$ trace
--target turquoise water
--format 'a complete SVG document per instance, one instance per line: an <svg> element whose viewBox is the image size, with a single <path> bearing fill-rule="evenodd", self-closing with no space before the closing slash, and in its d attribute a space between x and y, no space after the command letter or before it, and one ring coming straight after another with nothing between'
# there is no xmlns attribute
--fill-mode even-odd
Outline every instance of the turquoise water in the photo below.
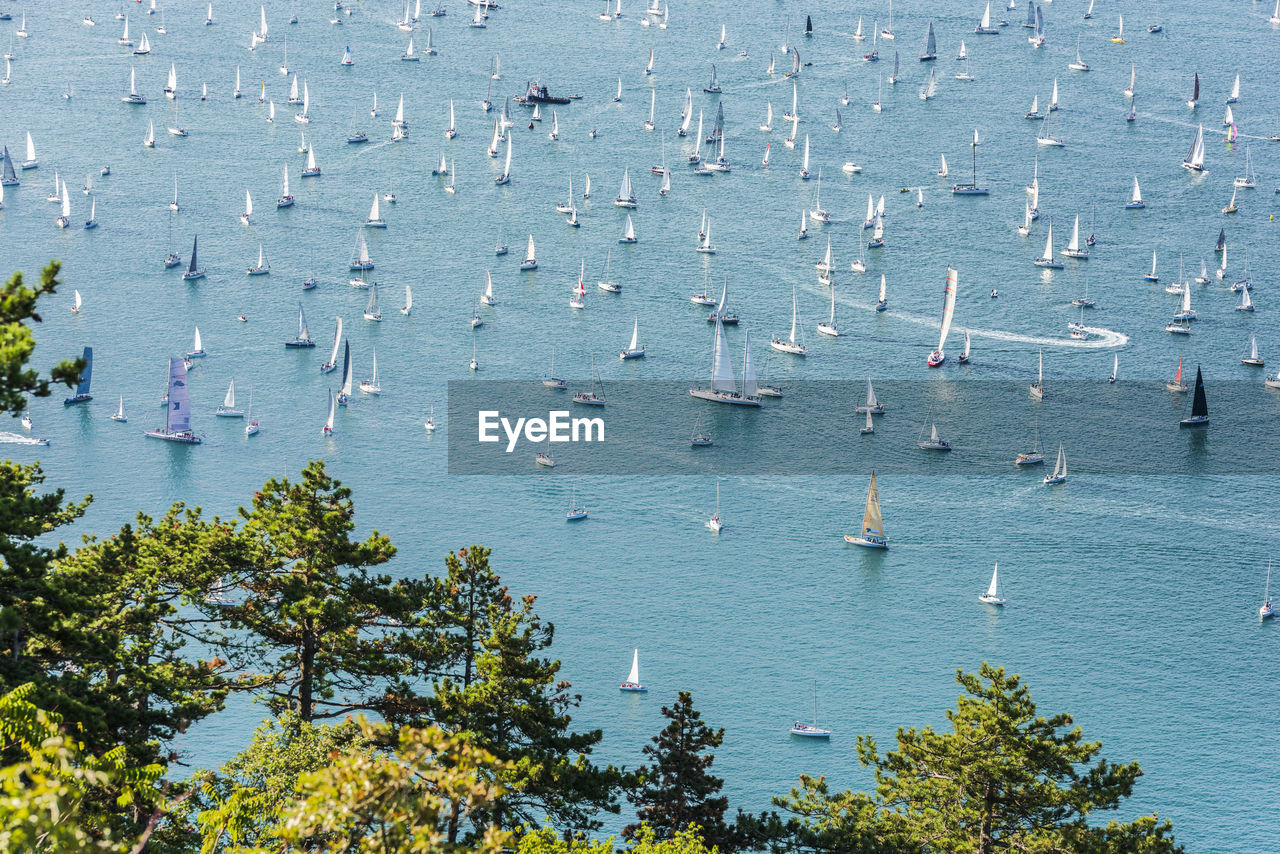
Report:
<svg viewBox="0 0 1280 854"><path fill-rule="evenodd" d="M639 27L640 4L606 24L594 3L580 10L514 0L476 31L459 3L412 34L420 50L430 25L439 56L403 64L398 2L366 4L335 28L326 9L299 9L300 24L287 26L289 3L268 4L271 42L247 51L258 4L219 2L207 29L201 3L165 9L166 36L137 4L128 4L132 31L148 28L153 54L134 58L119 46L114 4L93 4L93 29L75 8L28 9L29 40L15 39L12 82L0 89L4 142L18 159L31 128L42 165L7 190L0 216L0 266L34 275L50 256L64 260L64 291L43 306L39 364L95 347L94 403L67 411L55 399L33 403L34 431L49 448L6 447L16 460L42 459L53 485L97 498L80 531L108 534L141 509L156 514L177 499L228 514L264 480L321 457L355 490L361 519L399 545L396 573L436 571L447 548L482 541L515 591L538 593L567 676L585 697L577 722L607 731L599 758L634 765L676 689L690 688L707 719L728 731L717 761L735 806L757 811L805 771L861 787L853 736L868 731L887 744L897 725L939 724L957 692L950 675L986 659L1024 673L1045 710L1067 709L1113 760L1140 760L1146 772L1128 812L1159 810L1194 850L1274 848L1264 816L1276 811L1276 628L1256 623L1266 562L1280 538L1269 477L1090 475L1087 446L1074 450L1071 482L1048 491L1034 474L883 477L880 488L892 550L874 555L842 544L862 512L866 477L762 477L739 471L721 484L722 535L702 527L716 500L711 478L448 477L445 426L432 436L421 428L429 406L444 413L446 381L468 379L475 302L489 268L499 301L474 336L481 379L540 377L555 348L557 373L585 384L592 356L607 381L704 377L711 334L689 295L726 276L744 327L729 333L736 357L748 326L761 368L783 385L809 379L925 379L1029 381L1043 347L1047 382L1105 378L1118 352L1122 384L1167 380L1180 358L1203 365L1207 382L1251 381L1268 412L1259 370L1238 364L1254 332L1263 357L1280 359L1275 323L1276 211L1280 113L1271 72L1278 34L1263 4L1160 4L1165 33L1149 36L1147 6L1101 3L1092 22L1074 0L1045 6L1048 46L1027 45L1021 5L999 36L972 35L982 4L953 4L936 17L939 96L926 104L916 96L928 67L917 61L930 4L894 4L903 82L883 88L884 113L868 108L893 59L871 66L850 34L887 11L870 5L835 14L788 2L675 4L668 29ZM513 106L513 183L494 187L502 162L485 156L493 120L480 109L494 55L502 55L494 102L536 79L584 98L559 110L560 142ZM798 179L800 151L782 146L791 82L763 73L789 22L804 59L799 107L833 223L794 239L815 184ZM1258 311L1246 316L1221 282L1195 288L1195 335L1163 333L1177 298L1163 292L1183 253L1190 277L1226 226L1231 273L1242 274L1246 248ZM717 100L701 93L717 64L733 174L693 177L674 133L686 86L711 123ZM332 377L319 375L337 314L345 318L359 379L377 346L384 395L340 411L334 438L319 436ZM166 358L187 351L197 324L210 355L190 375L199 448L145 441L140 429L159 425ZM348 287L346 264L375 190L398 194L369 240L386 321L362 321L366 293ZM217 765L243 744L262 710L241 704L190 732L182 747L192 765ZM955 329L972 332L973 364L928 372L946 266L960 271ZM1051 215L1060 252L1075 214L1100 237L1091 259L1048 274L1032 266ZM84 175L93 174L101 228L57 230L48 195L56 168L70 181L75 225L87 218ZM869 255L866 275L851 274L868 193L886 196L886 248ZM942 153L964 181L975 124L982 138L977 169L990 198L953 198L936 172ZM1044 105L1056 75L1062 107L1052 125L1067 147L1038 151L1026 112L1035 93ZM832 235L842 338L816 335L830 299L812 272ZM766 360L767 335L788 331L794 286L811 357ZM211 415L232 378L264 426L256 438ZM580 262L598 279L608 250L622 296L589 290L585 312L567 307ZM312 124L294 124L279 69L288 37L288 63L310 82ZM171 247L186 257L197 231L208 279L190 286L159 264ZM636 245L619 246L624 212L609 204L627 166L638 198ZM814 678L830 745L793 742L785 727L810 713ZM588 172L594 188L574 231L552 209ZM1042 216L1027 239L1015 233L1038 153ZM1229 148L1219 134L1226 91L1240 72L1239 143ZM1198 121L1205 123L1209 174L1195 178L1179 167ZM1010 606L996 614L975 601L997 559ZM1093 341L1069 341L1065 328L1088 281ZM1248 142L1259 183L1222 216ZM302 301L318 348L284 351ZM456 162L458 194L450 197L429 173L444 150ZM617 695L635 646L649 695ZM323 177L301 181L300 134L312 141ZM392 145L389 120L403 92L411 136ZM702 211L711 217L717 256L693 252ZM617 362L637 315L647 358ZM585 524L562 522L571 487L592 512ZM1137 65L1137 122L1124 122L1129 63ZM538 241L538 272L515 270L528 232ZM663 137L674 172L670 196L657 196ZM245 277L261 242L274 269L268 278ZM132 64L148 106L122 105ZM891 311L871 313L880 272L887 273ZM272 207L287 163L296 207ZM1274 421L1263 420L1233 441L1268 443ZM1123 210L1135 172L1149 208ZM178 66L179 100L160 94L170 61ZM954 81L962 36L975 82ZM262 81L278 109L274 125L254 97ZM449 97L455 99L459 139L444 141ZM1126 13L1128 44L1111 45L1116 12ZM1194 114L1184 104L1198 68L1203 100ZM1078 34L1090 74L1068 72ZM1081 433L1114 410L1080 408ZM246 187L254 194L253 226L238 223ZM398 314L405 284L414 287L414 315ZM759 133L767 100L774 104L775 132ZM643 131L653 85L658 132ZM140 145L149 118L159 133L154 151ZM1142 281L1157 250L1161 284ZM829 129L846 86L842 133ZM121 394L131 422L109 421ZM799 37L805 12L814 14L815 37ZM362 147L344 142L358 128L375 140ZM176 171L181 212L167 211ZM84 295L84 311L70 314L71 288ZM898 188L923 186L924 208ZM176 121L192 132L185 140L164 133ZM237 65L246 98L230 99ZM716 51L720 22L728 23L728 48ZM641 74L653 45L656 75ZM345 44L357 64L338 67Z"/></svg>

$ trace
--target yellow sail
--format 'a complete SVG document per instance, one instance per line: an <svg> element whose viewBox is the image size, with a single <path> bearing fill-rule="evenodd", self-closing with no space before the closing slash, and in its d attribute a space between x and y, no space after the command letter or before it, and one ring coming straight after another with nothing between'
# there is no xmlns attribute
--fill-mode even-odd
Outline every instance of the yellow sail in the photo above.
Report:
<svg viewBox="0 0 1280 854"><path fill-rule="evenodd" d="M872 534L880 536L884 536L882 519L875 476L873 471L871 478L863 520L862 529L863 534Z"/></svg>

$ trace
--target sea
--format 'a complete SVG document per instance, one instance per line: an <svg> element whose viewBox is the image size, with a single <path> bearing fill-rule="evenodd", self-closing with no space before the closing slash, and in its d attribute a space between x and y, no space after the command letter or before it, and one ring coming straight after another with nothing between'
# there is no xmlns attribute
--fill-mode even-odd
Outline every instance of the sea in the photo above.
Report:
<svg viewBox="0 0 1280 854"><path fill-rule="evenodd" d="M64 408L60 396L31 401L32 432L49 446L8 445L8 457L42 463L49 486L95 502L63 539L110 535L140 511L159 515L176 500L228 517L269 477L293 476L317 458L354 491L360 531L381 530L398 548L393 575L439 573L448 549L484 543L504 581L556 625L554 654L582 699L573 723L605 732L595 759L635 767L679 689L726 735L715 761L733 808L759 812L806 772L842 788L874 785L855 755L858 733L891 747L897 727L943 727L959 692L953 674L988 661L1023 675L1044 714L1066 711L1112 762L1140 761L1145 775L1117 818L1158 811L1191 851L1277 849L1280 627L1257 619L1269 561L1280 552L1275 470L1198 468L1173 454L1165 471L1090 470L1090 437L1125 417L1124 388L1159 389L1178 370L1202 369L1212 409L1215 383L1249 388L1253 418L1208 439L1241 450L1273 444L1280 393L1263 388L1265 369L1241 365L1252 335L1268 364L1280 364L1277 299L1280 105L1274 69L1280 37L1266 2L1134 2L1063 0L1043 4L1046 45L1029 45L1025 2L992 12L998 35L974 34L984 3L895 2L890 42L888 4L670 0L665 28L635 0L601 21L604 4L503 0L480 29L461 0L401 31L401 2L266 2L267 41L250 50L261 4L234 0L199 2L44 4L25 7L27 38L14 38L24 7L1 0L0 44L15 56L0 95L0 140L19 164L30 131L40 163L5 190L0 219L0 269L35 277L50 258L62 260L61 288L41 301L34 365L43 368L93 346L92 403ZM450 438L449 383L538 380L552 369L579 390L596 370L609 390L606 412L625 408L631 380L707 382L714 333L690 295L725 285L742 324L726 333L736 359L750 335L759 373L793 393L768 407L801 406L808 381L936 383L961 403L973 383L1002 382L1025 441L1039 417L1025 392L1043 353L1046 408L1068 406L1079 431L1038 437L1051 461L1060 439L1071 462L1069 482L1051 489L1011 462L1026 442L1009 441L1007 466L884 473L878 480L890 550L872 553L843 543L859 527L870 472L788 463L786 439L756 447L755 460L727 452L752 440L751 421L683 396L679 446L699 419L716 435L688 473L574 471L572 448L555 470L492 475L450 473ZM239 699L183 736L177 748L190 768L218 766L246 744L265 707ZM189 351L197 325L208 353L188 374L198 447L148 440L141 431L163 425L168 359ZM360 380L376 355L382 395L359 395L321 436L337 374L320 374L340 316ZM496 186L504 158L486 156L497 112L532 81L581 100L531 113L511 102L512 182ZM363 320L368 291L350 287L348 264L376 193L388 228L366 230L384 320ZM708 132L722 105L730 173L696 176L688 163L700 112ZM1203 260L1210 282L1191 285L1199 319L1187 337L1163 331L1180 302L1164 286L1199 274ZM1050 271L1035 267L1051 221L1059 255L1077 217L1091 256ZM944 366L931 372L947 268L957 270L957 304ZM831 241L839 338L817 335L832 298L813 270ZM1105 382L1115 363L1119 379L1102 404L1053 396L1054 384ZM1023 118L1036 95L1045 109L1056 80L1060 98L1049 129L1065 146L1037 146L1041 123ZM769 354L768 339L791 329L793 292L808 358ZM212 415L232 381L262 432ZM634 188L636 244L618 244L627 212L611 204L626 172ZM844 461L858 442L859 415L846 428L809 453ZM865 249L867 196L884 200L884 249ZM309 89L311 123L298 124L285 101L293 72ZM54 173L68 184L72 227L55 227ZM119 10L152 50L143 57L120 45ZM317 348L287 351L301 304ZM636 648L647 694L618 693ZM1180 168L1203 124L1207 173ZM792 738L790 724L815 716L830 742ZM818 190L834 221L798 230ZM977 602L998 561L1004 609ZM1019 236L1032 177L1038 182L1040 219ZM181 281L195 235L206 279ZM1248 277L1256 312L1242 312L1229 285ZM800 119L795 149L784 146L794 83ZM645 359L619 361L637 318ZM989 197L953 197L949 185L977 178ZM960 414L939 427L962 449L968 421ZM1190 395L1171 396L1168 432L1190 410ZM573 184L580 229L555 212ZM538 270L517 271L529 234L536 239ZM1237 214L1220 214L1248 167L1258 186L1236 191ZM408 137L393 143L391 120L402 96ZM122 104L133 68L146 106ZM717 254L694 251L705 214ZM1222 122L1237 73L1233 143ZM688 138L677 137L687 90L694 109ZM276 210L284 168L297 204ZM927 413L889 410L914 433ZM939 58L918 59L931 21ZM299 177L309 144L323 176ZM430 173L444 155L458 192ZM1147 207L1125 210L1136 175ZM589 508L588 520L565 523L571 500ZM1070 339L1066 324L1083 316L1090 338ZM723 531L708 532L718 484ZM586 308L568 307L582 269ZM271 274L246 276L262 247ZM596 289L607 265L622 294ZM966 331L973 347L969 365L955 364ZM255 202L250 226L239 223L247 189ZM488 271L497 305L478 304ZM872 311L883 273L889 309ZM161 94L172 63L179 97ZM1225 228L1226 274L1213 247ZM798 175L807 137L812 178ZM651 167L672 169L668 195ZM452 99L458 137L444 139ZM81 229L95 199L98 229ZM937 97L918 97L932 71ZM1090 72L1067 69L1078 49ZM109 420L123 397L128 423ZM714 69L723 93L704 94Z"/></svg>

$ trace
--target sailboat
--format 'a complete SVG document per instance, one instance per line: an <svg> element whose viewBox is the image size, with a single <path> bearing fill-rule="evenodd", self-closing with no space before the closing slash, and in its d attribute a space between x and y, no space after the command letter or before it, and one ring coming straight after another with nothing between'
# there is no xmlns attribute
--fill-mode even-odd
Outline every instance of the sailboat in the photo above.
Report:
<svg viewBox="0 0 1280 854"><path fill-rule="evenodd" d="M779 336L774 336L771 341L771 347L780 352L801 356L807 356L807 349L803 343L802 326L798 323L797 294L793 286L793 318L791 330L788 337L785 341ZM796 338L799 332L799 340Z"/></svg>
<svg viewBox="0 0 1280 854"><path fill-rule="evenodd" d="M288 167L286 163L282 169L282 177L281 194L277 201L277 208L291 207L294 203L294 198L290 193L288 173Z"/></svg>
<svg viewBox="0 0 1280 854"><path fill-rule="evenodd" d="M971 182L964 184L956 184L952 186L951 192L956 195L989 195L989 188L978 185L976 179L976 155L980 141L976 127L970 144L973 150L972 161L972 175ZM945 157L943 163L943 170L938 174L942 175L946 168Z"/></svg>
<svg viewBox="0 0 1280 854"><path fill-rule="evenodd" d="M299 123L304 124L310 123L309 108L309 86L308 81L303 80L303 90L302 107L301 111L294 116L294 120Z"/></svg>
<svg viewBox="0 0 1280 854"><path fill-rule="evenodd" d="M199 279L205 277L205 270L198 266L197 252L198 244L198 234L193 240L193 246L188 270L182 276L183 280L189 281Z"/></svg>
<svg viewBox="0 0 1280 854"><path fill-rule="evenodd" d="M505 161L503 173L494 179L494 183L500 186L510 183L510 173L512 150L512 134L507 134L507 141Z"/></svg>
<svg viewBox="0 0 1280 854"><path fill-rule="evenodd" d="M713 349L713 361L710 388L690 388L690 395L699 399L726 404L757 407L761 405L759 389L751 357L749 333L745 338L742 386L739 390L733 370L721 318L717 317L715 323L715 335Z"/></svg>
<svg viewBox="0 0 1280 854"><path fill-rule="evenodd" d="M72 405L87 402L93 399L90 392L93 366L93 350L90 345L83 348L82 360L85 364L79 376L75 394L64 399L64 405Z"/></svg>
<svg viewBox="0 0 1280 854"><path fill-rule="evenodd" d="M1194 72L1193 87L1193 96L1186 102L1188 107L1193 110L1195 109L1199 99L1200 93L1200 82L1198 76L1198 72Z"/></svg>
<svg viewBox="0 0 1280 854"><path fill-rule="evenodd" d="M615 200L615 205L619 207L634 209L638 206L636 198L633 193L631 183L629 177L629 170L624 167L624 174L618 194Z"/></svg>
<svg viewBox="0 0 1280 854"><path fill-rule="evenodd" d="M365 222L365 227L376 228L386 228L386 223L381 215L379 194L375 191L370 211L368 217Z"/></svg>
<svg viewBox="0 0 1280 854"><path fill-rule="evenodd" d="M893 19L892 0L889 0L888 19L887 26L880 31L880 37L886 40L894 41L895 37L892 27Z"/></svg>
<svg viewBox="0 0 1280 854"><path fill-rule="evenodd" d="M712 533L719 534L723 528L723 522L720 516L720 497L719 482L717 479L716 488L716 508L714 513L705 524Z"/></svg>
<svg viewBox="0 0 1280 854"><path fill-rule="evenodd" d="M934 70L931 66L927 80L919 93L920 100L927 101L935 97L937 89Z"/></svg>
<svg viewBox="0 0 1280 854"><path fill-rule="evenodd" d="M638 659L638 649L633 650L633 659L630 671L627 678L619 687L619 691L638 693L647 691L647 687L643 685L640 681Z"/></svg>
<svg viewBox="0 0 1280 854"><path fill-rule="evenodd" d="M1271 563L1269 560L1264 593L1264 600L1258 611L1260 620L1265 620L1274 616L1274 609L1269 591L1269 587L1271 572Z"/></svg>
<svg viewBox="0 0 1280 854"><path fill-rule="evenodd" d="M848 543L868 548L881 549L889 549L889 544L883 524L876 477L873 470L871 476L862 523L861 533L854 535L845 535L844 540ZM872 411L868 408L867 417L870 422Z"/></svg>
<svg viewBox="0 0 1280 854"><path fill-rule="evenodd" d="M133 55L149 55L151 51L151 48L147 34L143 31L138 46L133 51Z"/></svg>
<svg viewBox="0 0 1280 854"><path fill-rule="evenodd" d="M998 563L996 563L993 572L989 586L985 592L979 596L980 601L990 605L1003 607L1007 601L999 596L998 583Z"/></svg>
<svg viewBox="0 0 1280 854"><path fill-rule="evenodd" d="M285 341L284 346L287 348L313 348L315 344L310 335L302 303L298 303L298 327L296 337Z"/></svg>
<svg viewBox="0 0 1280 854"><path fill-rule="evenodd" d="M529 271L537 269L534 240L530 232L528 238L525 256L518 268L523 271Z"/></svg>
<svg viewBox="0 0 1280 854"><path fill-rule="evenodd" d="M887 310L886 285L886 276L882 272L877 302L875 306L875 311L880 312Z"/></svg>
<svg viewBox="0 0 1280 854"><path fill-rule="evenodd" d="M204 439L191 431L190 416L191 415L186 363L183 358L170 358L165 426L144 432L146 437L187 444L200 444Z"/></svg>
<svg viewBox="0 0 1280 854"><path fill-rule="evenodd" d="M246 226L250 225L253 208L250 191L246 188L245 199L245 206L244 211L240 217L241 223ZM175 200L174 204L176 204L176 193Z"/></svg>
<svg viewBox="0 0 1280 854"><path fill-rule="evenodd" d="M1199 173L1207 173L1204 167L1205 155L1205 149L1203 137L1203 125L1198 125L1190 150L1182 162L1183 168Z"/></svg>
<svg viewBox="0 0 1280 854"><path fill-rule="evenodd" d="M378 299L377 284L375 281L370 288L370 296L363 313L364 319L369 321L378 322L382 320Z"/></svg>
<svg viewBox="0 0 1280 854"><path fill-rule="evenodd" d="M1145 204L1142 198L1137 176L1135 174L1130 201L1125 206L1126 209L1141 209L1145 208Z"/></svg>
<svg viewBox="0 0 1280 854"><path fill-rule="evenodd" d="M1063 254L1069 257L1080 259L1087 259L1089 256L1089 251L1080 245L1079 232L1079 215L1077 214L1074 221L1072 236Z"/></svg>
<svg viewBox="0 0 1280 854"><path fill-rule="evenodd" d="M314 153L314 146L309 144L307 147L307 158L305 168L300 172L302 178L321 176L321 168L317 165Z"/></svg>
<svg viewBox="0 0 1280 854"><path fill-rule="evenodd" d="M370 378L360 382L359 388L362 393L374 395L381 395L382 389L379 380L376 353L376 348L373 348L372 359L372 372Z"/></svg>
<svg viewBox="0 0 1280 854"><path fill-rule="evenodd" d="M1049 129L1051 112L1050 114L1046 114L1042 122L1042 127L1041 132L1036 138L1037 145L1044 147L1065 147L1065 142L1061 139L1050 134Z"/></svg>
<svg viewBox="0 0 1280 854"><path fill-rule="evenodd" d="M832 284L831 292L830 314L828 320L819 323L817 328L819 333L838 338L840 334L836 325L835 310L836 303L835 298L835 289ZM828 278L828 285L830 283Z"/></svg>
<svg viewBox="0 0 1280 854"><path fill-rule="evenodd" d="M67 228L70 223L70 217L71 209L69 195L66 183L64 180L61 186L60 214L56 219L56 225L60 228Z"/></svg>
<svg viewBox="0 0 1280 854"><path fill-rule="evenodd" d="M999 34L999 30L991 25L991 15L990 2L988 1L982 17L974 32L977 34Z"/></svg>
<svg viewBox="0 0 1280 854"><path fill-rule="evenodd" d="M336 369L339 349L342 342L343 324L341 315L336 318L336 327L330 357L320 368L321 373L329 373Z"/></svg>
<svg viewBox="0 0 1280 854"><path fill-rule="evenodd" d="M807 724L798 720L794 722L789 732L793 735L810 738L825 739L829 739L832 733L830 729L822 728L817 725L817 687L815 680L814 691L814 720L813 724Z"/></svg>
<svg viewBox="0 0 1280 854"><path fill-rule="evenodd" d="M1209 425L1209 416L1201 370L1198 365L1194 389L1192 409L1190 417L1180 420L1179 427L1197 427Z"/></svg>
<svg viewBox="0 0 1280 854"><path fill-rule="evenodd" d="M1086 72L1091 70L1089 65L1083 61L1080 52L1080 36L1078 36L1077 43L1077 49L1075 59L1068 64L1069 69L1077 71L1084 71Z"/></svg>
<svg viewBox="0 0 1280 854"><path fill-rule="evenodd" d="M137 91L136 84L136 69L131 66L130 79L130 88L129 93L121 98L122 102L132 105L144 105L147 103L146 98Z"/></svg>
<svg viewBox="0 0 1280 854"><path fill-rule="evenodd" d="M936 349L929 356L926 364L930 367L939 367L945 360L945 352L944 347L947 339L954 314L958 282L958 275L956 270L948 267L944 292L944 301L939 343Z"/></svg>
<svg viewBox="0 0 1280 854"><path fill-rule="evenodd" d="M335 400L332 388L328 389L328 407L326 420L322 428L322 435L326 437L332 436L334 432L335 410Z"/></svg>
<svg viewBox="0 0 1280 854"><path fill-rule="evenodd" d="M266 258L263 246L260 242L259 256L257 263L247 269L248 276L257 276L269 274L271 269L269 262Z"/></svg>
<svg viewBox="0 0 1280 854"><path fill-rule="evenodd" d="M918 438L917 445L920 449L925 450L944 452L948 452L952 450L950 443L946 440L941 438L937 430L936 423L929 422L930 430L930 434L928 439L923 438L924 434L924 425L922 425L921 432Z"/></svg>
<svg viewBox="0 0 1280 854"><path fill-rule="evenodd" d="M98 224L96 218L96 197L91 200L91 209L89 217L84 223L83 228L87 230L91 230L96 228ZM0 190L0 203L2 203L2 190Z"/></svg>
<svg viewBox="0 0 1280 854"><path fill-rule="evenodd" d="M1042 256L1034 259L1033 264L1039 267L1051 269L1064 269L1064 263L1055 259L1053 253L1053 226L1052 217L1050 219L1044 251Z"/></svg>
<svg viewBox="0 0 1280 854"><path fill-rule="evenodd" d="M356 271L361 271L374 269L374 264L369 253L363 230L359 230L357 244L349 263L349 270Z"/></svg>
<svg viewBox="0 0 1280 854"><path fill-rule="evenodd" d="M920 61L929 61L936 60L937 56L935 35L932 21L929 21L924 48L920 57Z"/></svg>
<svg viewBox="0 0 1280 854"><path fill-rule="evenodd" d="M606 402L602 383L598 394L596 390L599 381L599 377L594 365L594 358L591 359L591 384L588 391L574 394L571 399L573 403L590 406L604 406Z"/></svg>
<svg viewBox="0 0 1280 854"><path fill-rule="evenodd" d="M1173 380L1165 384L1166 389L1173 392L1184 393L1190 389L1182 380L1183 364L1183 360L1180 358L1175 376Z"/></svg>
<svg viewBox="0 0 1280 854"><path fill-rule="evenodd" d="M628 360L645 357L645 348L639 346L638 339L638 315L633 323L633 331L629 345L625 349L620 352L620 360Z"/></svg>
<svg viewBox="0 0 1280 854"><path fill-rule="evenodd" d="M1264 367L1264 361L1259 355L1255 335L1251 333L1250 340L1250 351L1248 355L1241 358L1241 363L1248 366Z"/></svg>
<svg viewBox="0 0 1280 854"><path fill-rule="evenodd" d="M1250 148L1246 143L1245 158L1245 164L1244 175L1233 178L1233 188L1251 189L1256 187L1256 175L1252 169Z"/></svg>
<svg viewBox="0 0 1280 854"><path fill-rule="evenodd" d="M186 359L204 358L207 354L205 348L203 347L201 335L198 327L195 327L194 332L192 350L186 354Z"/></svg>
<svg viewBox="0 0 1280 854"><path fill-rule="evenodd" d="M1029 392L1031 398L1037 400L1042 400L1044 396L1043 371L1043 352L1041 349L1039 357L1037 380L1030 385Z"/></svg>
<svg viewBox="0 0 1280 854"><path fill-rule="evenodd" d="M219 417L238 418L244 418L245 414L244 410L238 409L235 403L235 387L234 380L232 380L225 396L223 404L218 407L215 411L215 415Z"/></svg>
<svg viewBox="0 0 1280 854"><path fill-rule="evenodd" d="M126 414L122 394L119 399L119 403L116 412L111 415L111 420L119 422L127 422L128 419Z"/></svg>

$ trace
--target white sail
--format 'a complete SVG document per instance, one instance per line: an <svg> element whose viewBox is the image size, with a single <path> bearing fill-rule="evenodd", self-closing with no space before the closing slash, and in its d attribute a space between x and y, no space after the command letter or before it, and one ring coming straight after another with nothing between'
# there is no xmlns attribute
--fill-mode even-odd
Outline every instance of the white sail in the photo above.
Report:
<svg viewBox="0 0 1280 854"><path fill-rule="evenodd" d="M527 244L526 255L524 261L527 263L532 263L536 260L534 239L533 239L532 234L529 234Z"/></svg>
<svg viewBox="0 0 1280 854"><path fill-rule="evenodd" d="M1052 221L1051 219L1047 231L1047 235L1045 247L1043 255L1043 259L1048 262L1053 262L1053 228Z"/></svg>
<svg viewBox="0 0 1280 854"><path fill-rule="evenodd" d="M223 409L235 409L235 389L234 380L232 380L224 398Z"/></svg>
<svg viewBox="0 0 1280 854"><path fill-rule="evenodd" d="M956 270L948 267L944 296L944 301L942 321L939 342L937 350L942 352L951 327L954 314L958 282L958 275Z"/></svg>
<svg viewBox="0 0 1280 854"><path fill-rule="evenodd" d="M328 394L329 399L327 416L323 432L327 434L332 434L334 428L335 408L335 401L332 389L330 387Z"/></svg>
<svg viewBox="0 0 1280 854"><path fill-rule="evenodd" d="M286 199L290 197L288 168L286 163L282 170L282 186L281 195L282 199Z"/></svg>
<svg viewBox="0 0 1280 854"><path fill-rule="evenodd" d="M986 597L999 599L998 592L998 564L996 562L990 584L986 592Z"/></svg>
<svg viewBox="0 0 1280 854"><path fill-rule="evenodd" d="M247 218L253 213L253 206L250 191L246 188L245 201L245 208L244 217Z"/></svg>
<svg viewBox="0 0 1280 854"><path fill-rule="evenodd" d="M339 349L342 342L343 324L341 316L336 317L336 329L330 357L327 364L330 366L336 366L337 362Z"/></svg>
<svg viewBox="0 0 1280 854"><path fill-rule="evenodd" d="M1067 247L1067 252L1075 252L1079 250L1079 216L1078 213L1075 217L1073 228L1072 235Z"/></svg>
<svg viewBox="0 0 1280 854"><path fill-rule="evenodd" d="M381 222L380 209L380 199L379 194L375 191L368 219L370 223Z"/></svg>
<svg viewBox="0 0 1280 854"><path fill-rule="evenodd" d="M712 391L732 393L736 392L736 385L723 326L719 315L716 316L715 335L711 384Z"/></svg>
<svg viewBox="0 0 1280 854"><path fill-rule="evenodd" d="M633 660L629 674L626 681L630 685L640 685L638 658L638 649L633 650Z"/></svg>
<svg viewBox="0 0 1280 854"><path fill-rule="evenodd" d="M193 353L202 354L204 353L201 334L198 327L195 326L193 338Z"/></svg>
<svg viewBox="0 0 1280 854"><path fill-rule="evenodd" d="M1142 199L1138 179L1136 175L1134 177L1131 200L1131 204L1142 204Z"/></svg>

